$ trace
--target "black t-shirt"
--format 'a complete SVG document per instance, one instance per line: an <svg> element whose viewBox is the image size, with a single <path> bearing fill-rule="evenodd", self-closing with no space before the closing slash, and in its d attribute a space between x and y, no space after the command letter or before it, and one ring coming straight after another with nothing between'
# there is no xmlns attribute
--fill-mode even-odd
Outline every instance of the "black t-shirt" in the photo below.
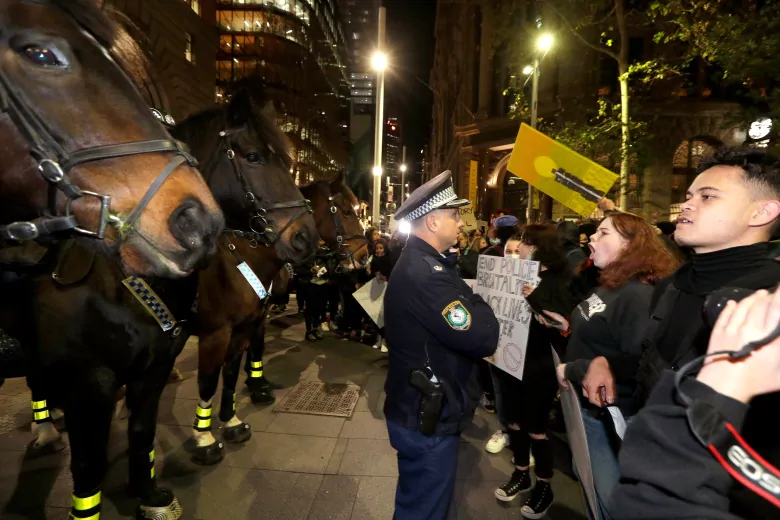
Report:
<svg viewBox="0 0 780 520"><path fill-rule="evenodd" d="M649 312L650 302L653 292L653 286L644 284L636 280L632 280L617 289L597 288L573 310L571 321L572 331L568 344L566 358L566 376L576 387L580 386L592 359L602 356L608 360L616 381L616 405L625 413L633 414L635 407L633 397L636 387L635 370L642 353L642 343L645 331L649 323Z"/></svg>

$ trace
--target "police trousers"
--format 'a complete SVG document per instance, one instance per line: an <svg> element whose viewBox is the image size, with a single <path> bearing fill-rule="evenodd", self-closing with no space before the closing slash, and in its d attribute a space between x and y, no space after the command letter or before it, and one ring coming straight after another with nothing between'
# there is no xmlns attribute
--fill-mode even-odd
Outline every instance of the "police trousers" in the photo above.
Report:
<svg viewBox="0 0 780 520"><path fill-rule="evenodd" d="M425 436L416 431L406 429L395 423L387 421L390 443L397 452L399 476L396 490L394 520L446 520L453 495L457 464L460 435L436 436Z"/></svg>

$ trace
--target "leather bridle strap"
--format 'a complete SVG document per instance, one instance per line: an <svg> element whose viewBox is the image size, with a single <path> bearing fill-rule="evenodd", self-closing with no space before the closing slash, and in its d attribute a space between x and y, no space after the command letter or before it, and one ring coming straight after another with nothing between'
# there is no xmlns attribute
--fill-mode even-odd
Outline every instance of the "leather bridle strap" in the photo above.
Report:
<svg viewBox="0 0 780 520"><path fill-rule="evenodd" d="M68 216L66 217L40 218L31 221L21 222L17 222L4 226L0 226L0 240L15 241L23 241L34 240L42 236L49 236L67 232L79 226L74 216Z"/></svg>

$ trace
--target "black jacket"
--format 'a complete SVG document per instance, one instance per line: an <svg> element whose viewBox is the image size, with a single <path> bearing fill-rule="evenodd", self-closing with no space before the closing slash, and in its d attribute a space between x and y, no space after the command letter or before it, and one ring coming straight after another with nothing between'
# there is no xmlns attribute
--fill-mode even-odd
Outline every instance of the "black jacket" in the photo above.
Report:
<svg viewBox="0 0 780 520"><path fill-rule="evenodd" d="M491 308L480 296L475 294L456 273L455 264L458 257L445 257L419 238L410 236L406 246L390 277L384 300L386 338L389 350L389 363L385 390L387 395L383 411L387 419L411 430L417 430L419 401L422 395L408 383L412 369L423 369L428 361L434 374L443 386L446 396L446 404L436 431L437 435L457 434L470 424L481 394L476 378L478 360L493 354L498 344L499 326Z"/></svg>
<svg viewBox="0 0 780 520"><path fill-rule="evenodd" d="M734 484L734 480L707 449L694 436L688 424L685 408L679 405L675 395L672 372L666 371L645 406L633 419L626 432L619 457L621 480L612 495L612 516L618 520L696 519L719 520L737 520L743 517L729 513L729 492ZM706 401L720 411L724 418L739 430L743 423L748 407L742 403L717 393L707 386L691 378L683 382L683 390L694 399ZM752 515L748 518L771 518Z"/></svg>

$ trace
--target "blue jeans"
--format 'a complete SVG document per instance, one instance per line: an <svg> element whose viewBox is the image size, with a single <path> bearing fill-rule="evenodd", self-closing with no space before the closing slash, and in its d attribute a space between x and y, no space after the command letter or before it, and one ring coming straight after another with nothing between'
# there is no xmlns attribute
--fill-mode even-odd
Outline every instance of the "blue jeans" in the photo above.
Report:
<svg viewBox="0 0 780 520"><path fill-rule="evenodd" d="M437 436L425 436L416 431L406 429L388 420L387 425L391 445L397 451L399 475L395 499L394 520L446 520L453 495L458 455L459 435Z"/></svg>
<svg viewBox="0 0 780 520"><path fill-rule="evenodd" d="M607 430L603 422L592 414L588 409L583 408L582 413L591 465L599 515L598 520L611 520L611 495L619 481L620 476L618 459L612 448ZM589 519L594 520L589 508L587 512Z"/></svg>

